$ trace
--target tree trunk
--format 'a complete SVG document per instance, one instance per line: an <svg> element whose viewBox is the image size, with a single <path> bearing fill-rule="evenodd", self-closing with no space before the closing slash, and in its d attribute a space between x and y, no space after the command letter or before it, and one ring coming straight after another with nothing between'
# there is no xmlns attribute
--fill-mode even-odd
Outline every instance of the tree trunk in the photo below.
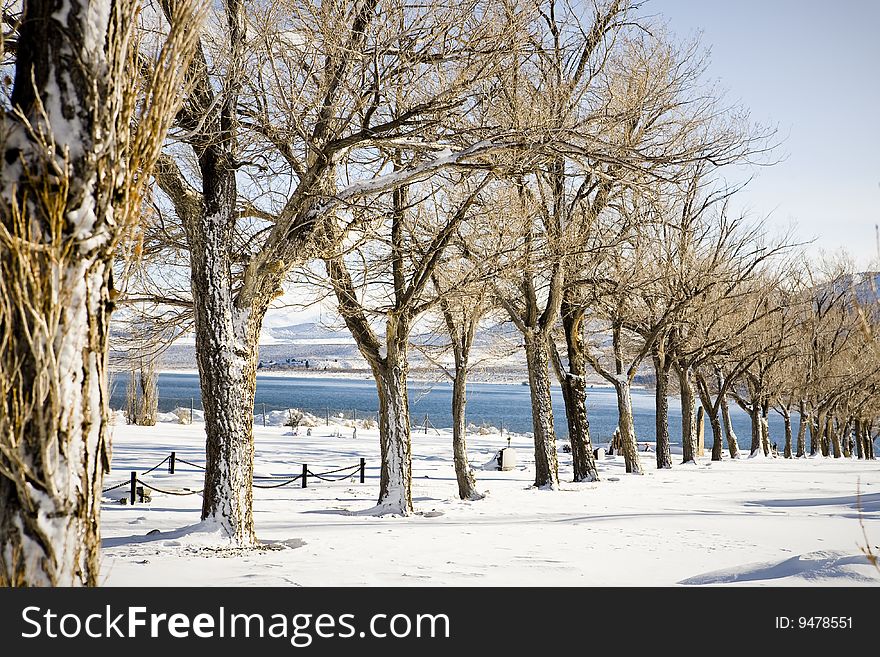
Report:
<svg viewBox="0 0 880 657"><path fill-rule="evenodd" d="M629 382L625 380L615 380L615 387L618 407L619 421L618 425L620 440L620 448L625 460L626 473L643 474L637 447L632 410L631 392Z"/></svg>
<svg viewBox="0 0 880 657"><path fill-rule="evenodd" d="M739 459L739 452L736 433L735 433L730 416L728 401L725 394L721 401L721 410L725 433L727 437L728 447L729 452L732 459Z"/></svg>
<svg viewBox="0 0 880 657"><path fill-rule="evenodd" d="M126 226L129 209L123 205L137 194L121 187L130 179L116 129L128 130L120 103L128 87L115 73L128 61L127 36L134 7L122 2L70 0L64 3L33 0L24 3L15 52L15 83L3 111L2 147L5 157L0 163L0 586L74 586L98 584L100 539L100 501L103 476L109 465L107 358L108 323L112 307L112 264L116 241Z"/></svg>
<svg viewBox="0 0 880 657"><path fill-rule="evenodd" d="M697 406L696 427L696 454L700 457L704 456L705 448L705 412L704 408L701 404Z"/></svg>
<svg viewBox="0 0 880 657"><path fill-rule="evenodd" d="M872 428L873 422L866 422L864 431L865 431L864 439L865 443L865 448L864 450L866 459L875 460L874 442L872 434Z"/></svg>
<svg viewBox="0 0 880 657"><path fill-rule="evenodd" d="M829 423L829 440L834 459L835 458L839 458L843 455L842 438L843 429L838 423L836 427L833 418Z"/></svg>
<svg viewBox="0 0 880 657"><path fill-rule="evenodd" d="M206 469L201 519L215 521L233 542L242 546L252 546L255 542L252 507L253 499L253 417L260 324L262 317L233 306L227 245L211 227L213 219L209 216L203 230L194 235L191 253L191 267L195 314L196 351L205 421L206 443Z"/></svg>
<svg viewBox="0 0 880 657"><path fill-rule="evenodd" d="M823 425L821 426L820 441L822 455L826 458L830 456L830 439L832 427L832 423L833 415L829 412L825 417Z"/></svg>
<svg viewBox="0 0 880 657"><path fill-rule="evenodd" d="M764 400L761 404L760 424L761 434L761 444L765 456L770 456L771 452L771 448L769 430L769 400Z"/></svg>
<svg viewBox="0 0 880 657"><path fill-rule="evenodd" d="M858 460L863 459L863 433L862 424L861 420L855 420L854 430L856 439L855 442L856 455Z"/></svg>
<svg viewBox="0 0 880 657"><path fill-rule="evenodd" d="M557 488L559 482L555 432L553 418L547 335L530 327L524 334L525 348L530 387L535 454L535 487Z"/></svg>
<svg viewBox="0 0 880 657"><path fill-rule="evenodd" d="M681 395L683 463L696 463L697 445L697 431L695 411L695 393L691 377L691 373L689 367L677 367Z"/></svg>
<svg viewBox="0 0 880 657"><path fill-rule="evenodd" d="M805 457L806 453L806 434L807 426L809 422L809 418L806 412L806 405L803 400L799 402L799 426L797 440L797 458Z"/></svg>
<svg viewBox="0 0 880 657"><path fill-rule="evenodd" d="M566 340L568 359L568 370L567 374L560 366L560 383L563 394L573 465L573 478L575 482L591 482L599 479L593 452L586 407L586 378L587 370L581 331L582 314L563 301L562 310L562 321Z"/></svg>
<svg viewBox="0 0 880 657"><path fill-rule="evenodd" d="M784 427L785 433L784 458L788 459L792 459L792 450L793 436L791 424L791 416L787 409L783 414Z"/></svg>
<svg viewBox="0 0 880 657"><path fill-rule="evenodd" d="M379 420L381 460L380 491L377 505L381 513L408 515L413 512L411 486L411 430L407 389L408 369L407 348L409 329L404 323L391 318L386 326L387 355L382 363L373 367L379 398Z"/></svg>
<svg viewBox="0 0 880 657"><path fill-rule="evenodd" d="M717 410L713 414L711 410L707 412L713 436L713 443L711 459L713 461L721 461L723 453L723 441L721 421L720 421Z"/></svg>
<svg viewBox="0 0 880 657"><path fill-rule="evenodd" d="M750 456L753 457L757 456L759 452L762 452L762 442L761 419L760 405L753 399L748 409L750 417L751 425L751 435Z"/></svg>
<svg viewBox="0 0 880 657"><path fill-rule="evenodd" d="M453 426L453 454L459 497L463 500L474 500L482 498L476 489L476 482L468 458L466 440L466 396L467 368L457 366L453 383L452 404Z"/></svg>
<svg viewBox="0 0 880 657"><path fill-rule="evenodd" d="M55 262L41 254L13 254L0 250L0 296L4 297L0 314L0 448L0 586L94 586L98 584L100 540L100 503L103 474L109 467L109 437L107 418L107 343L109 316L110 265L101 261ZM10 289L24 296L13 305L6 295Z"/></svg>
<svg viewBox="0 0 880 657"><path fill-rule="evenodd" d="M820 409L817 414L812 420L809 427L810 431L810 453L812 457L821 452L821 430L824 429L825 421L825 415L824 411Z"/></svg>
<svg viewBox="0 0 880 657"><path fill-rule="evenodd" d="M672 469L672 461L670 449L668 419L668 391L669 365L661 355L655 352L653 358L656 381L655 394L655 427L656 459L657 469Z"/></svg>

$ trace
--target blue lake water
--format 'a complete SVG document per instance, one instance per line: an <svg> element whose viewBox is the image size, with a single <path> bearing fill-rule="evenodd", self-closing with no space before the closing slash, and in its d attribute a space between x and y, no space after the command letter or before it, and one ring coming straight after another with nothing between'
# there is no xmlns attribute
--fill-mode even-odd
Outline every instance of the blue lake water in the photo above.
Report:
<svg viewBox="0 0 880 657"><path fill-rule="evenodd" d="M344 379L258 375L255 412L260 413L264 404L267 411L296 408L324 417L326 413L360 417L376 413L378 406L377 390L372 380ZM521 385L474 383L468 386L467 422L479 425L484 424L522 433L532 431L529 387ZM439 428L451 426L451 384L412 382L409 389L412 423L421 426L427 414L431 425ZM588 391L587 407L592 439L597 442L608 441L617 426L616 394L609 388L593 388ZM160 411L166 412L178 407L189 407L192 398L196 409L201 408L198 378L195 374L162 373L159 377ZM634 389L632 395L634 421L638 439L654 439L654 391ZM750 442L750 422L747 414L731 402L731 415L740 447L748 450ZM680 443L681 412L679 399L669 398L669 421L671 442ZM564 407L560 388L553 388L553 397L555 428L561 437L567 435ZM124 408L127 375L120 375L111 380L111 408ZM771 442L775 441L781 449L784 442L783 419L771 411L770 424ZM706 446L711 446L711 429L707 423L705 431ZM798 427L797 415L792 418L795 435Z"/></svg>

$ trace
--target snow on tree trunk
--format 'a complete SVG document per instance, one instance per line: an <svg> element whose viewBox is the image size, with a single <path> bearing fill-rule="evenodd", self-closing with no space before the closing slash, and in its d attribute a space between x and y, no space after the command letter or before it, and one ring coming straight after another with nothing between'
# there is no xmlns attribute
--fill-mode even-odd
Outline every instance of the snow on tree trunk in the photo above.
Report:
<svg viewBox="0 0 880 657"><path fill-rule="evenodd" d="M757 402L753 400L749 408L750 421L751 425L751 434L750 457L755 458L763 453L762 444L761 418L760 415L760 406Z"/></svg>
<svg viewBox="0 0 880 657"><path fill-rule="evenodd" d="M820 410L815 417L811 416L811 421L809 426L810 438L810 453L812 457L821 452L820 451L820 446L821 440L820 433L820 429L824 427L824 411Z"/></svg>
<svg viewBox="0 0 880 657"><path fill-rule="evenodd" d="M126 219L124 206L114 215L113 201L126 195L115 186L126 179L125 156L119 152L114 132L124 86L110 74L113 66L127 57L125 44L113 36L128 29L129 16L108 0L29 1L24 4L15 52L15 83L9 101L18 111L3 111L3 159L0 165L0 586L73 586L98 584L101 485L109 460L109 434L107 428L107 338L111 303L113 243Z"/></svg>
<svg viewBox="0 0 880 657"><path fill-rule="evenodd" d="M655 354L653 360L656 378L655 397L655 427L656 459L657 469L672 469L672 461L670 449L668 419L668 388L669 368L662 363L659 355Z"/></svg>
<svg viewBox="0 0 880 657"><path fill-rule="evenodd" d="M739 458L739 452L737 438L736 434L734 430L730 416L728 401L725 394L721 401L721 410L724 428L727 439L729 453L732 459L736 459Z"/></svg>
<svg viewBox="0 0 880 657"><path fill-rule="evenodd" d="M466 395L467 369L463 367L458 367L453 381L452 404L453 426L453 450L454 464L458 486L459 497L464 500L474 500L483 497L477 491L475 478L468 459L466 439Z"/></svg>
<svg viewBox="0 0 880 657"><path fill-rule="evenodd" d="M711 458L712 461L721 461L723 454L723 439L721 422L719 418L717 408L714 413L707 411L713 436L713 444Z"/></svg>
<svg viewBox="0 0 880 657"><path fill-rule="evenodd" d="M696 397L691 375L690 369L686 367L679 367L678 372L679 382L681 394L683 463L695 463L697 451L697 431L695 411L695 403Z"/></svg>
<svg viewBox="0 0 880 657"><path fill-rule="evenodd" d="M799 458L805 457L806 453L806 436L807 426L809 423L809 418L806 412L806 405L804 401L799 401L799 426L797 440L796 457Z"/></svg>
<svg viewBox="0 0 880 657"><path fill-rule="evenodd" d="M632 409L631 388L628 380L621 376L614 383L617 399L619 424L620 450L624 456L626 472L636 474L644 474L640 461L636 439Z"/></svg>
<svg viewBox="0 0 880 657"><path fill-rule="evenodd" d="M26 303L1 314L0 331L8 332L0 351L2 359L0 425L2 450L0 473L0 586L93 586L98 584L100 537L100 500L103 475L109 466L109 434L107 426L107 351L110 265L89 260L53 262L48 258L29 259L28 267L37 267L25 273L17 256L5 252L0 256L3 296L12 287L30 295Z"/></svg>
<svg viewBox="0 0 880 657"><path fill-rule="evenodd" d="M546 335L534 329L527 329L524 334L525 348L530 388L536 473L534 486L554 489L558 487L558 465L551 395L548 344Z"/></svg>
<svg viewBox="0 0 880 657"><path fill-rule="evenodd" d="M793 436L790 413L786 412L783 415L785 435L784 458L788 459L792 458Z"/></svg>
<svg viewBox="0 0 880 657"><path fill-rule="evenodd" d="M761 408L760 418L761 446L765 456L769 456L771 454L771 450L769 433L768 406L765 402Z"/></svg>
<svg viewBox="0 0 880 657"><path fill-rule="evenodd" d="M406 339L402 343L390 338L388 353L382 365L374 368L379 400L379 418L381 465L380 490L377 505L379 513L409 515L413 512L411 489L411 435L407 388L408 365L406 354ZM393 334L394 330L389 321L388 334Z"/></svg>
<svg viewBox="0 0 880 657"><path fill-rule="evenodd" d="M590 434L586 406L586 385L587 365L584 353L583 339L580 328L582 315L575 313L563 301L562 314L563 326L566 339L568 359L568 372L563 372L560 382L562 389L572 456L573 470L573 481L578 482L599 481Z"/></svg>

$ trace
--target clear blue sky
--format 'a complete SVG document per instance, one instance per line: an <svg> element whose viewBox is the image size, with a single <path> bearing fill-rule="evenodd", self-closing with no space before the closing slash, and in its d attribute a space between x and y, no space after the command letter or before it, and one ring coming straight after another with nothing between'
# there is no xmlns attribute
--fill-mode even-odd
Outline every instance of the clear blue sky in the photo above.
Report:
<svg viewBox="0 0 880 657"><path fill-rule="evenodd" d="M880 0L836 0L828 3L815 0L647 0L640 13L664 16L675 35L685 38L701 32L703 45L711 50L708 75L728 91L728 98L749 108L755 121L778 125L784 161L772 167L759 169L757 178L743 193L742 205L757 218L767 216L771 227L784 227L795 219L804 237L815 237L817 246L830 251L846 248L863 264L876 255L874 225L880 221Z"/></svg>

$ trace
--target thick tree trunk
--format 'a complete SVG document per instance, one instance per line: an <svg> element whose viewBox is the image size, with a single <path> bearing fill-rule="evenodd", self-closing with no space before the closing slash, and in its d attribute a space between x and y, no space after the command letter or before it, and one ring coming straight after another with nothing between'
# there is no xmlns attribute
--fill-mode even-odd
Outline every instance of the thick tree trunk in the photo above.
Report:
<svg viewBox="0 0 880 657"><path fill-rule="evenodd" d="M539 487L557 488L559 482L555 432L553 418L547 335L533 329L527 329L524 335L531 399L536 472L534 486Z"/></svg>
<svg viewBox="0 0 880 657"><path fill-rule="evenodd" d="M573 478L575 482L591 482L599 479L593 452L586 407L586 382L587 368L581 331L581 313L563 301L562 310L562 321L566 340L568 359L568 372L559 367L559 378L563 394L569 438L572 452Z"/></svg>
<svg viewBox="0 0 880 657"><path fill-rule="evenodd" d="M624 457L626 473L643 474L637 446L632 410L631 390L629 382L625 380L616 380L615 386L618 408L619 422L618 426L620 439L620 448Z"/></svg>
<svg viewBox="0 0 880 657"><path fill-rule="evenodd" d="M854 430L856 439L855 442L856 455L858 460L863 459L863 431L862 424L861 420L856 420L855 423Z"/></svg>
<svg viewBox="0 0 880 657"><path fill-rule="evenodd" d="M792 450L793 436L791 424L791 418L790 414L787 410L783 413L783 417L785 433L784 458L788 459L792 459Z"/></svg>
<svg viewBox="0 0 880 657"><path fill-rule="evenodd" d="M806 436L807 426L809 423L809 417L806 412L806 404L803 400L799 402L799 426L797 440L797 448L796 457L799 458L805 457L806 453Z"/></svg>
<svg viewBox="0 0 880 657"><path fill-rule="evenodd" d="M665 358L655 352L652 359L654 366L656 382L655 393L655 425L656 463L658 469L672 469L672 461L670 449L668 418L668 393L669 365Z"/></svg>
<svg viewBox="0 0 880 657"><path fill-rule="evenodd" d="M381 460L380 491L377 505L381 513L408 515L413 512L411 486L411 430L407 390L408 368L407 349L408 329L390 320L386 327L387 355L381 365L374 368L379 398L379 420Z"/></svg>
<svg viewBox="0 0 880 657"><path fill-rule="evenodd" d="M864 436L865 446L864 450L866 459L874 460L875 458L874 442L872 432L871 434L873 422L865 422L865 434Z"/></svg>
<svg viewBox="0 0 880 657"><path fill-rule="evenodd" d="M103 475L109 466L109 433L107 429L107 340L111 303L113 245L125 223L128 209L111 205L129 197L117 186L126 180L125 157L115 139L123 86L111 73L128 57L125 41L112 39L129 28L131 6L106 0L55 2L32 0L24 3L16 47L15 82L9 102L17 111L4 110L2 138L5 157L0 164L0 465L0 586L73 586L98 584L100 539L100 501Z"/></svg>
<svg viewBox="0 0 880 657"><path fill-rule="evenodd" d="M724 428L727 439L729 453L732 459L736 459L739 458L739 451L736 433L735 433L730 416L728 401L725 394L721 401L721 410Z"/></svg>
<svg viewBox="0 0 880 657"><path fill-rule="evenodd" d="M454 464L458 486L459 497L464 500L474 500L482 498L476 488L476 481L468 459L466 439L466 395L467 369L463 367L457 367L453 383L452 404L453 426L453 450Z"/></svg>
<svg viewBox="0 0 880 657"><path fill-rule="evenodd" d="M697 431L695 409L696 398L689 367L677 367L681 395L683 463L696 463L697 447Z"/></svg>
<svg viewBox="0 0 880 657"><path fill-rule="evenodd" d="M109 466L109 433L107 429L107 363L106 352L109 317L109 265L103 262L55 263L31 253L28 275L20 268L23 263L0 248L0 294L12 288L27 296L27 304L10 308L7 298L0 313L0 380L0 526L0 586L93 586L98 584L100 539L100 503L103 475ZM34 311L38 309L52 313L53 322ZM28 340L41 347L32 351ZM30 273L40 278L28 281ZM53 298L61 304L53 309Z"/></svg>
<svg viewBox="0 0 880 657"><path fill-rule="evenodd" d="M206 445L206 467L202 511L202 520L216 522L234 543L241 546L255 545L253 514L253 417L258 349L259 322L246 311L230 310L232 305L222 292L210 283L210 273L204 281L209 286L197 296L195 317L196 351L205 421Z"/></svg>
<svg viewBox="0 0 880 657"><path fill-rule="evenodd" d="M723 439L721 422L717 410L714 414L710 411L707 411L713 436L713 444L711 458L712 461L721 461L723 453Z"/></svg>

